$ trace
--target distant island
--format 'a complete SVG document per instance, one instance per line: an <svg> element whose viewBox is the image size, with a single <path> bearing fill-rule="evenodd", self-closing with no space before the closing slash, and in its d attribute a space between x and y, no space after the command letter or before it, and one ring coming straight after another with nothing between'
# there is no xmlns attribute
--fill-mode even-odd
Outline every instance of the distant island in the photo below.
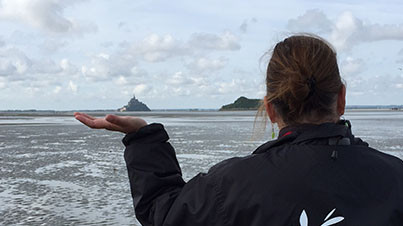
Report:
<svg viewBox="0 0 403 226"><path fill-rule="evenodd" d="M259 107L261 103L261 99L250 99L243 96L241 96L233 103L222 106L219 110L220 111L228 111L247 110L257 110ZM384 110L399 111L403 111L403 105L348 105L347 104L346 109L351 110Z"/></svg>
<svg viewBox="0 0 403 226"><path fill-rule="evenodd" d="M133 97L129 102L128 103L128 104L123 107L118 109L118 111L122 112L129 111L151 111L147 106L147 105L141 102L134 96Z"/></svg>
<svg viewBox="0 0 403 226"><path fill-rule="evenodd" d="M222 111L243 110L256 110L259 108L261 101L261 99L249 99L243 96L242 96L238 98L234 103L222 106L219 110Z"/></svg>

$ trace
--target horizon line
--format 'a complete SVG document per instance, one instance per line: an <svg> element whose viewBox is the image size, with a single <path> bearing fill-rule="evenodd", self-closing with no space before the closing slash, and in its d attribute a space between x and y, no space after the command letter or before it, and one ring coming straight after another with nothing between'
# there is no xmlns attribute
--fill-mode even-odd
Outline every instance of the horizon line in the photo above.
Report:
<svg viewBox="0 0 403 226"><path fill-rule="evenodd" d="M84 111L105 111L120 112L116 109L68 109L64 110L48 109L38 109L33 108L29 109L0 109L0 112L10 112L17 111L15 112L22 111L28 112L31 111L39 111L43 112L47 111L60 112L72 112L77 111L75 112ZM364 109L386 109L397 108L401 109L403 108L403 104L398 104L376 105L368 105L362 104L364 105L346 105L345 109L353 109L357 108ZM149 109L152 111L204 111L210 110L212 111L216 110L217 111L221 108L162 108L158 109Z"/></svg>

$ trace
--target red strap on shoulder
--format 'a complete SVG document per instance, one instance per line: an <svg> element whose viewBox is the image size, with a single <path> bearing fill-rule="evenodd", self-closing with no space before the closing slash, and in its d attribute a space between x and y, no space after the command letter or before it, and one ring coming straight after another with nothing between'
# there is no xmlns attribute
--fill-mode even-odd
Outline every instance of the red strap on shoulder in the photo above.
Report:
<svg viewBox="0 0 403 226"><path fill-rule="evenodd" d="M292 134L292 131L289 131L285 133L282 137Z"/></svg>

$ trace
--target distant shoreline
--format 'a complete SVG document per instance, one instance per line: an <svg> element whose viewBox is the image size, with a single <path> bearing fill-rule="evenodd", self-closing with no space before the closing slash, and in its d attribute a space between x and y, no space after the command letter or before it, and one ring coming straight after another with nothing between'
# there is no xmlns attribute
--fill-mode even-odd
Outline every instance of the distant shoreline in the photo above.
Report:
<svg viewBox="0 0 403 226"><path fill-rule="evenodd" d="M60 114L79 112L89 112L93 113L100 112L98 113L120 112L115 109L93 109L59 110L54 110L48 109L44 110L28 109L23 110L15 109L9 110L0 110L0 115L4 114L13 113L22 114L26 113L30 114L34 113L35 114L47 113ZM403 111L403 105L348 105L345 110L354 111ZM182 108L180 109L151 109L151 112L211 112L220 111L220 109L210 108L202 109L204 108ZM221 110L222 111L256 111L256 108L248 108L250 109L242 108L233 108L235 109ZM124 112L129 113L144 112L148 111L125 111Z"/></svg>
<svg viewBox="0 0 403 226"><path fill-rule="evenodd" d="M202 115L206 113L219 115L226 114L231 114L231 112L238 114L241 112L244 112L250 114L250 112L257 112L257 110L230 110L220 111L217 109L201 109L197 110L193 109L171 109L167 110L163 109L157 109L159 110L143 111L139 111L121 112L114 110L82 110L60 111L49 110L49 111L42 110L34 111L14 111L10 110L6 111L0 111L0 117L10 116L33 117L49 117L47 116L72 117L75 112L84 112L96 116L104 116L108 114L126 115L141 116L149 116L164 115L168 117L178 116L183 115ZM393 110L390 108L346 108L346 112L403 112L403 109Z"/></svg>

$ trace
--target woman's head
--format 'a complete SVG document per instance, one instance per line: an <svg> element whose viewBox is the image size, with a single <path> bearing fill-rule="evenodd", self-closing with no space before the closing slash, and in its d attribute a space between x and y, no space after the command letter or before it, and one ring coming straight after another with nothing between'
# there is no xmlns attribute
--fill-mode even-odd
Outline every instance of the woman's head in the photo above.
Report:
<svg viewBox="0 0 403 226"><path fill-rule="evenodd" d="M278 122L284 125L293 125L305 123L317 123L329 121L335 121L344 113L345 99L345 88L340 77L335 50L324 40L318 37L303 35L289 37L279 43L275 46L267 68L265 106L272 122Z"/></svg>

